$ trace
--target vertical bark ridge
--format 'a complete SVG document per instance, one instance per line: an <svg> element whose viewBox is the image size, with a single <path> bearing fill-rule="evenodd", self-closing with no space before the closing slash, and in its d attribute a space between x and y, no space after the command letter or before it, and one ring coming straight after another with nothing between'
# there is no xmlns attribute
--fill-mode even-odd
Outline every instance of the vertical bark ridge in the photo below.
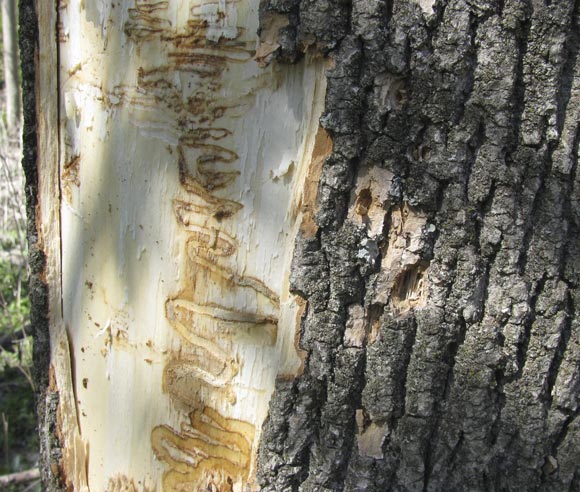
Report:
<svg viewBox="0 0 580 492"><path fill-rule="evenodd" d="M539 166L539 176L532 202L530 217L529 242L524 239L526 250L524 276L535 283L541 278L547 279L539 296L537 314L531 326L524 356L521 378L507 385L507 404L502 416L505 426L513 426L513 422L519 419L519 425L532 431L512 437L509 447L515 450L509 454L522 453L531 464L523 467L515 462L513 467L505 467L505 478L508 483L521 483L524 476L533 477L534 487L538 487L542 480L541 468L546 463L550 463L552 458L546 456L544 423L546 418L546 393L551 390L549 380L557 369L551 365L550 359L556 358L560 344L565 344L566 318L565 308L546 315L543 308L544 295L551 303L567 294L556 286L559 267L562 257L561 247L567 227L562 218L562 208L561 181L552 174L552 158L554 122L549 116L541 119L529 114L539 112L529 108L542 109L536 93L550 94L554 87L561 85L561 68L558 63L558 53L563 45L561 37L551 48L551 53L557 61L542 75L549 74L536 87L528 92L526 105L528 110L524 123L524 142L540 145L536 155ZM535 139L528 138L533 132L526 134L526 127L531 128L530 121L535 118L533 125L536 130ZM555 344L544 349L547 336L557 340ZM565 23L570 16L571 11L564 11L560 20ZM532 66L538 70L542 63L537 57ZM531 45L540 42L532 36ZM532 54L537 51L533 48L527 52ZM511 457L506 461L514 462Z"/></svg>
<svg viewBox="0 0 580 492"><path fill-rule="evenodd" d="M571 27L565 41L565 60L562 71L562 80L560 86L560 92L557 99L558 105L558 126L561 132L565 124L567 108L570 101L573 96L574 76L578 67L577 65L580 48L580 31L579 33L580 2L576 1L571 14Z"/></svg>

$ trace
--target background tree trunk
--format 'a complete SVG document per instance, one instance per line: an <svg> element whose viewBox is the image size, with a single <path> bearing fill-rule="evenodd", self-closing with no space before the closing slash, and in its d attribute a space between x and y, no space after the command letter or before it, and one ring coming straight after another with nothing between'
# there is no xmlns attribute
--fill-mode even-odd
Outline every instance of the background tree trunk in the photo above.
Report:
<svg viewBox="0 0 580 492"><path fill-rule="evenodd" d="M10 485L18 484L32 481L40 478L39 470L35 468L36 469L32 469L7 475L0 476L0 485L6 487Z"/></svg>
<svg viewBox="0 0 580 492"><path fill-rule="evenodd" d="M11 135L20 130L21 108L21 97L20 84L17 28L18 24L16 0L2 0L1 4L2 12L2 18L3 51L6 96L6 117L8 130Z"/></svg>
<svg viewBox="0 0 580 492"><path fill-rule="evenodd" d="M71 0L57 10L41 5L39 40L39 176L35 175L34 121L27 124L31 219L37 345L42 393L44 477L51 490L178 490L182 487L240 491L246 484L267 491L432 491L577 490L580 480L578 274L580 249L577 164L580 111L579 2L465 1L263 2L260 6L260 43L254 55L258 5L253 2L219 3L160 2L82 3ZM30 1L22 0L23 19L30 37L35 25ZM28 44L22 51L30 71L34 54ZM27 86L27 108L34 107L32 87ZM50 42L58 24L59 47Z"/></svg>

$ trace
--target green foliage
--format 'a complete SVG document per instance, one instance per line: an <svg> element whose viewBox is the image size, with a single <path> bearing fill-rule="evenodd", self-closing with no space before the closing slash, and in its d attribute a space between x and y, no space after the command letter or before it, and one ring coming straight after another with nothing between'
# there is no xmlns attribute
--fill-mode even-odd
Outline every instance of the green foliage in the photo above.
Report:
<svg viewBox="0 0 580 492"><path fill-rule="evenodd" d="M2 399L0 406L0 421L2 448L2 459L0 463L0 473L10 473L22 467L26 468L31 466L31 461L35 460L34 452L37 446L36 421L33 393L27 380L22 374L18 368L10 367L3 371L3 377L0 383L0 392Z"/></svg>
<svg viewBox="0 0 580 492"><path fill-rule="evenodd" d="M0 347L0 474L12 473L34 466L37 458L38 441L37 436L33 384L30 376L32 364L32 341L30 336L23 338L19 337L9 350ZM25 267L21 257L15 253L16 238L6 236L0 242L1 254L0 261L0 337L20 332L28 325L30 306ZM13 487L14 492L23 490L23 485Z"/></svg>
<svg viewBox="0 0 580 492"><path fill-rule="evenodd" d="M30 306L28 296L27 272L22 259L16 254L5 254L0 257L0 308L2 311L0 314L0 336L14 332L23 328L27 322L30 311ZM14 247L11 243L6 244L6 240L0 240L0 249L4 252L9 251Z"/></svg>
<svg viewBox="0 0 580 492"><path fill-rule="evenodd" d="M2 491L3 492L41 492L41 486L38 480L34 483L29 485L27 484L23 486L24 485L9 485L7 489Z"/></svg>
<svg viewBox="0 0 580 492"><path fill-rule="evenodd" d="M13 148L16 144L7 140L5 130L0 132L0 154L2 158L0 178L2 182L0 204L3 219L0 224L0 338L7 335L18 334L9 351L0 346L0 474L14 473L36 466L38 458L38 443L33 383L30 376L32 364L32 341L30 335L22 339L20 332L28 330L30 306L28 295L24 217L22 184L18 182L20 154L20 144ZM41 488L38 480L34 482L18 484L6 487L2 492L40 492ZM4 87L4 66L0 56L0 88ZM5 102L0 100L0 118L6 123ZM3 51L2 35L0 35L0 51ZM2 16L0 16L0 34L2 30Z"/></svg>

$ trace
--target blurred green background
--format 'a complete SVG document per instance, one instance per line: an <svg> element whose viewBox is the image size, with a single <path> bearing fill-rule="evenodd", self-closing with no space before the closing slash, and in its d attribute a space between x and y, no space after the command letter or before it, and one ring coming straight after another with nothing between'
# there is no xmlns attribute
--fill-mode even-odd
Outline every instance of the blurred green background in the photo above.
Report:
<svg viewBox="0 0 580 492"><path fill-rule="evenodd" d="M38 459L38 443L34 397L34 386L31 378L32 360L32 342L30 334L26 235L23 173L21 169L21 128L6 128L6 108L4 66L0 63L0 168L0 476L36 468ZM1 492L41 492L39 479L11 485L0 485ZM0 35L0 46L4 55L4 44ZM0 31L4 30L0 15Z"/></svg>

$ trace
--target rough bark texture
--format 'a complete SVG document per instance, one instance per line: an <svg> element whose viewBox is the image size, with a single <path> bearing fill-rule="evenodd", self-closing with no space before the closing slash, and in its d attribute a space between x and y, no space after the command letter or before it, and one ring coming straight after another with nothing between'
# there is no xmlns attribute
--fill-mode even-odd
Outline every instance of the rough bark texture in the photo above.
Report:
<svg viewBox="0 0 580 492"><path fill-rule="evenodd" d="M321 121L334 140L334 151L324 164L318 195L317 235L298 239L292 271L292 289L308 300L299 343L307 354L303 375L291 381L279 380L262 434L258 474L264 491L562 491L580 488L580 357L578 307L580 263L580 184L577 172L580 105L579 1L437 1L432 7L428 2L357 0L351 2L303 0L299 2L270 1L261 8L262 22L280 15L289 18L278 31L278 61L297 60L301 50L316 48L335 61L329 70L326 109Z"/></svg>
<svg viewBox="0 0 580 492"><path fill-rule="evenodd" d="M31 306L31 324L34 341L34 377L36 392L37 411L39 418L40 451L43 458L40 470L46 492L60 490L59 484L51 465L59 460L61 452L55 435L56 421L56 408L58 404L58 395L48 389L50 352L48 310L48 288L45 277L46 259L39 236L37 211L39 206L38 195L39 178L37 164L38 158L37 125L36 70L38 58L38 28L34 0L19 0L19 42L22 76L23 112L23 157L22 164L26 178L26 203L28 222L27 231L29 250L29 278Z"/></svg>

